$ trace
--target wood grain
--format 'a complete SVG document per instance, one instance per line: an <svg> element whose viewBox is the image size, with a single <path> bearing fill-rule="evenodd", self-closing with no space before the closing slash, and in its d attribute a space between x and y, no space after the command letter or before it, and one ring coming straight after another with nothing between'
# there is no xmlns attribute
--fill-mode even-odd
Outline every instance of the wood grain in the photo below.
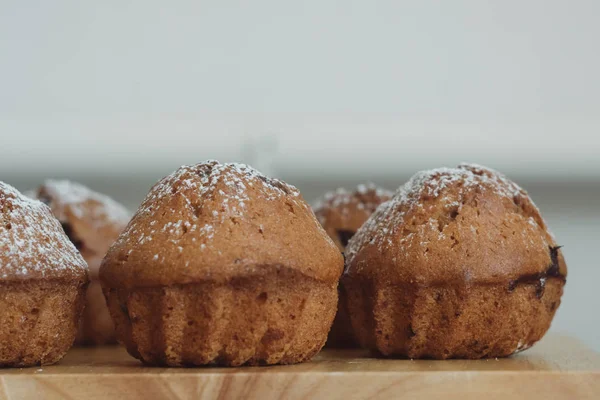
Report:
<svg viewBox="0 0 600 400"><path fill-rule="evenodd" d="M549 335L532 349L507 359L434 361L428 360L372 359L367 352L360 350L327 350L322 352L311 362L292 366L184 369L147 367L130 357L121 347L91 348L75 348L57 365L40 368L0 370L0 399L109 399L120 398L145 400L167 398L267 399L276 398L294 399L433 398L524 398L531 399L565 398L600 399L600 356L574 339L557 335Z"/></svg>

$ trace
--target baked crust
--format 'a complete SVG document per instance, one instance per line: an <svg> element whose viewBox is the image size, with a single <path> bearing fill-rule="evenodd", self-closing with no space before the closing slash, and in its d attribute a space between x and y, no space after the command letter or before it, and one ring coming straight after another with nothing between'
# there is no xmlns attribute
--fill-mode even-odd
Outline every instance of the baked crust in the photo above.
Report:
<svg viewBox="0 0 600 400"><path fill-rule="evenodd" d="M94 191L78 183L64 180L48 180L35 192L35 197L50 207L53 213L60 222L69 238L79 251L88 264L91 282L86 293L86 306L80 321L80 326L76 340L76 344L83 345L100 345L117 343L114 327L98 279L98 272L102 259L109 248L126 226L130 218L130 214L126 208L109 197Z"/></svg>
<svg viewBox="0 0 600 400"><path fill-rule="evenodd" d="M105 289L108 305L117 325L118 335L130 354L148 364L171 366L188 366L214 364L224 366L290 364L306 361L320 351L324 344L336 311L337 293L335 285L315 280L295 271L273 266L265 266L256 274L235 277L226 282L203 281L189 284L139 288Z"/></svg>
<svg viewBox="0 0 600 400"><path fill-rule="evenodd" d="M397 357L446 359L451 358L465 358L470 359L504 357L525 350L541 339L546 332L560 303L564 285L564 279L553 277L546 281L544 291L540 296L537 281L520 284L510 292L505 284L476 284L468 286L444 286L396 285L390 286L376 285L370 280L346 280L344 284L348 292L348 306L352 313L355 334L361 346L371 349L384 356Z"/></svg>
<svg viewBox="0 0 600 400"><path fill-rule="evenodd" d="M48 207L40 202L26 197L10 186L0 182L0 322L0 366L21 367L53 363L61 359L73 343L80 315L84 305L83 297L88 283L87 265L68 238Z"/></svg>
<svg viewBox="0 0 600 400"><path fill-rule="evenodd" d="M160 181L153 187L125 230L108 252L102 263L100 274L104 286L132 288L150 286L193 283L207 280L223 282L235 277L253 274L265 265L283 265L321 282L336 283L343 269L343 259L296 188L276 179L268 178L249 167L241 164L220 164L214 160L192 166L185 166Z"/></svg>
<svg viewBox="0 0 600 400"><path fill-rule="evenodd" d="M343 268L343 257L326 234L296 188L262 175L247 165L209 162L181 168L155 185L126 229L109 251L100 268L100 277L118 336L131 354L147 363L178 366L216 363L222 365L290 363L305 361L323 346L334 316L337 300L337 283Z"/></svg>
<svg viewBox="0 0 600 400"><path fill-rule="evenodd" d="M348 241L370 216L380 204L391 199L393 193L382 188L378 187L371 183L362 184L352 191L341 188L325 194L322 198L317 201L314 207L314 211L319 221L327 233L342 252L344 251Z"/></svg>
<svg viewBox="0 0 600 400"><path fill-rule="evenodd" d="M65 234L59 222L52 214L49 208L40 202L29 198L23 195L11 186L0 181L0 282L31 280L41 280L45 279L67 281L88 282L87 264Z"/></svg>
<svg viewBox="0 0 600 400"><path fill-rule="evenodd" d="M85 304L84 299L87 283L44 279L30 279L21 281L0 282L0 339L0 366L7 367L25 367L37 365L47 365L55 363L63 357L73 344L77 330L79 319Z"/></svg>
<svg viewBox="0 0 600 400"><path fill-rule="evenodd" d="M65 232L87 262L89 269L90 279L94 280L98 279L98 271L101 262L107 251L127 225L130 219L131 215L126 208L109 197L94 191L78 183L64 180L46 180L36 193L36 198L49 206L52 212L62 225Z"/></svg>
<svg viewBox="0 0 600 400"><path fill-rule="evenodd" d="M355 190L350 191L340 188L323 196L323 198L319 199L314 207L315 214L327 233L337 246L343 252L349 240L381 203L390 200L394 194L371 183L359 185ZM327 347L348 348L359 346L353 334L347 309L343 287L339 286L339 299L338 309L326 345Z"/></svg>
<svg viewBox="0 0 600 400"><path fill-rule="evenodd" d="M508 355L510 347L529 347L545 333L559 304L567 272L563 255L537 209L525 191L499 173L481 166L463 164L453 169L446 168L419 173L397 191L393 199L380 207L350 241L347 250L346 269L342 281L350 298L348 305L353 325L362 344L387 355L442 358L459 357L473 358ZM448 337L445 342L432 333L434 329ZM441 290L439 299L432 303L430 299L438 296L433 288ZM367 330L363 325L368 320L375 321ZM469 351L459 346L474 342ZM413 327L414 335L407 335L407 326ZM512 332L506 325L515 319ZM395 321L383 327L383 319ZM397 312L400 303L404 312Z"/></svg>

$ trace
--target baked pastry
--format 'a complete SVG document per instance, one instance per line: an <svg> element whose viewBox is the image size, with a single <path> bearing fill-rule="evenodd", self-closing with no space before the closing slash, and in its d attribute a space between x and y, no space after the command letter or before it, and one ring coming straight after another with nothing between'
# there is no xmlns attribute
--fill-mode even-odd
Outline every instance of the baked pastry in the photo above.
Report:
<svg viewBox="0 0 600 400"><path fill-rule="evenodd" d="M563 255L537 209L524 190L497 172L480 166L463 164L453 169L445 168L418 173L406 184L398 190L392 199L377 210L350 241L347 249L346 268L342 281L347 293L349 309L355 333L362 346L375 350L385 356L403 356L413 358L475 358L507 356L530 347L545 334L560 303L567 272Z"/></svg>
<svg viewBox="0 0 600 400"><path fill-rule="evenodd" d="M63 180L48 180L37 190L36 198L48 205L54 214L61 223L66 234L85 259L89 267L90 282L86 294L86 306L80 322L79 330L75 344L88 345L116 344L114 325L110 317L98 278L98 270L102 259L111 245L126 226L130 218L130 214L123 206L112 199L75 182Z"/></svg>
<svg viewBox="0 0 600 400"><path fill-rule="evenodd" d="M86 263L66 236L60 224L53 216L49 208L40 202L24 196L11 186L0 182L0 322L0 366L21 367L52 364L61 359L74 342L78 321L84 305L84 296L88 280Z"/></svg>
<svg viewBox="0 0 600 400"><path fill-rule="evenodd" d="M332 192L325 194L322 199L318 200L314 208L315 214L325 230L342 252L344 251L349 240L375 210L380 204L391 199L393 193L387 190L378 187L371 183L358 185L355 190L349 191L343 188L339 188Z"/></svg>
<svg viewBox="0 0 600 400"><path fill-rule="evenodd" d="M340 188L323 196L316 204L314 208L315 214L325 230L343 253L349 240L381 203L388 201L394 193L378 187L371 183L359 185L353 192ZM327 347L347 348L358 346L353 334L348 313L346 307L345 294L343 286L339 285L339 297L338 310L326 343Z"/></svg>
<svg viewBox="0 0 600 400"><path fill-rule="evenodd" d="M343 257L324 231L296 188L276 179L267 178L248 166L210 161L192 166L185 166L160 181L153 187L128 226L108 252L100 267L100 277L119 340L125 344L130 354L146 363L154 365L183 366L214 364L233 366L245 364L289 364L308 360L322 348L334 317L337 303L337 283L343 268Z"/></svg>

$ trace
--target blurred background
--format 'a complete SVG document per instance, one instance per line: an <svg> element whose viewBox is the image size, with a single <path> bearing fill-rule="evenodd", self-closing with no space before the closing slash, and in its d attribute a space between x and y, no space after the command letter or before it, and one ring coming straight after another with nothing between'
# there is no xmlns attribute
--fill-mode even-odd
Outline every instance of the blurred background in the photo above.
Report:
<svg viewBox="0 0 600 400"><path fill-rule="evenodd" d="M0 179L23 190L37 186L45 178L70 178L112 196L134 211L153 183L179 166L208 159L245 162L297 186L309 201L336 187L371 181L394 190L417 171L467 161L488 165L507 174L530 192L563 248L570 269L566 293L551 329L573 335L600 351L600 296L596 295L600 272L597 259L600 221L600 63L599 1L349 1L172 1L0 1Z"/></svg>

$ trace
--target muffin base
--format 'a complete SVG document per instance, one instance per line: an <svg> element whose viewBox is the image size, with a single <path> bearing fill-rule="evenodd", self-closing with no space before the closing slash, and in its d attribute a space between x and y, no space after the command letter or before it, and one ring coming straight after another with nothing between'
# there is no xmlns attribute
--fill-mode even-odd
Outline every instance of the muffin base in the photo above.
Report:
<svg viewBox="0 0 600 400"><path fill-rule="evenodd" d="M338 296L335 284L323 283L296 272L277 269L277 272L234 278L224 283L208 281L191 284L129 289L104 288L108 306L116 326L117 336L131 355L150 365L183 366L195 366L211 364L227 366L283 364L291 364L310 360L324 345L335 314Z"/></svg>
<svg viewBox="0 0 600 400"><path fill-rule="evenodd" d="M75 342L75 345L86 346L93 346L117 344L115 329L103 294L101 285L99 281L91 281L87 289L86 296L85 307L80 321L79 328Z"/></svg>
<svg viewBox="0 0 600 400"><path fill-rule="evenodd" d="M345 278L344 283L348 296L348 305L356 337L360 344L384 356L441 359L456 358L475 359L493 357L504 357L529 348L545 334L560 303L564 282L564 278L548 278L542 288L539 283L522 283L513 288L511 284L477 284L469 286L431 286L427 287L414 285L376 286L372 282Z"/></svg>
<svg viewBox="0 0 600 400"><path fill-rule="evenodd" d="M84 296L87 284L83 283L41 280L30 280L19 282L8 282L0 283L0 367L23 367L53 364L62 358L72 345L77 332L78 322L84 306Z"/></svg>

